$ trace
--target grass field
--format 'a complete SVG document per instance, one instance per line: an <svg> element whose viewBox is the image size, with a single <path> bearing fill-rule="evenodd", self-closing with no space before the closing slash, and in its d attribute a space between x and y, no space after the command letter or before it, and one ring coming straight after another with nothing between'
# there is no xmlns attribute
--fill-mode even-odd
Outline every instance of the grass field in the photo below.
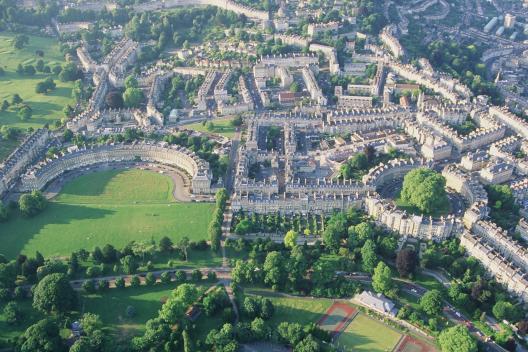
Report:
<svg viewBox="0 0 528 352"><path fill-rule="evenodd" d="M263 296L269 298L273 303L275 310L274 314L270 321L270 326L276 326L282 321L299 323L301 324L316 323L324 314L333 303L333 300L322 298L313 299L309 298L295 298L283 297L270 290L264 289L246 289L245 293Z"/></svg>
<svg viewBox="0 0 528 352"><path fill-rule="evenodd" d="M175 242L181 237L186 236L193 240L207 239L207 229L211 216L213 205L208 203L176 203L172 197L172 181L168 176L142 170L122 170L120 171L105 171L82 176L67 184L57 198L50 202L47 208L40 214L30 219L17 215L7 222L0 225L0 240L4 243L0 251L11 259L22 252L32 255L37 249L46 256L61 256L68 255L74 250L82 248L90 249L109 243L119 248L134 240L139 241L152 239L157 240L164 236L168 236Z"/></svg>
<svg viewBox="0 0 528 352"><path fill-rule="evenodd" d="M91 312L99 315L106 326L108 326L113 333L119 334L123 337L140 334L144 332L146 321L156 317L164 301L171 295L171 291L175 289L175 284L169 285L158 285L151 287L143 286L135 288L129 287L125 289L112 289L102 294L96 294L84 296L82 304L85 312ZM137 313L135 317L130 318L126 316L126 307L133 306ZM201 289L206 290L209 285L202 285Z"/></svg>
<svg viewBox="0 0 528 352"><path fill-rule="evenodd" d="M31 127L35 128L40 127L46 123L51 123L64 117L62 110L66 104L74 104L71 96L72 82L61 82L54 76L58 88L49 94L36 94L35 89L36 84L51 74L38 73L33 76L24 76L16 73L17 64L35 64L39 58L35 53L37 49L44 52L43 62L51 67L64 62L63 56L60 52L58 43L55 39L46 37L29 36L29 44L20 50L12 48L13 34L3 33L0 36L0 65L5 71L5 75L0 76L0 101L5 99L9 101L14 93L18 93L26 103L30 105L33 110L33 117L28 121L22 122L14 111L0 112L0 125L10 125L24 128Z"/></svg>
<svg viewBox="0 0 528 352"><path fill-rule="evenodd" d="M212 120L214 127L211 131L207 129L207 125L200 122L183 126L186 128L192 130L203 132L207 132L219 134L224 136L227 138L233 138L237 127L231 126L230 122L234 119L230 118L222 118L220 119L216 119Z"/></svg>
<svg viewBox="0 0 528 352"><path fill-rule="evenodd" d="M360 351L382 352L387 351L392 351L401 337L401 334L387 326L362 314L358 314L343 333L339 336L338 343L339 345L347 350Z"/></svg>
<svg viewBox="0 0 528 352"><path fill-rule="evenodd" d="M22 139L23 138L20 138L16 140L9 140L0 139L0 162L6 159L12 151L14 151L19 144L21 143Z"/></svg>

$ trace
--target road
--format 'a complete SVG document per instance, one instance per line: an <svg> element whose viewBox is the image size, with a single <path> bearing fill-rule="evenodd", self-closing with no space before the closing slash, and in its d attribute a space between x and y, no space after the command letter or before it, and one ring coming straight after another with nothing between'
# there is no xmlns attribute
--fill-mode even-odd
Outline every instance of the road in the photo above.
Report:
<svg viewBox="0 0 528 352"><path fill-rule="evenodd" d="M485 335L479 330L471 324L470 319L459 312L448 302L444 300L443 314L454 323L459 324L466 325L472 334L486 346L486 351L500 352L504 352L505 350L492 341L485 341ZM92 280L98 281L105 280L109 282L109 287L114 289L116 278L124 278L126 283L129 283L132 277L137 275L143 283L148 272L144 272L133 275L117 275L94 278L88 278L70 281L70 283L75 290L81 290L84 282ZM398 282L405 293L421 298L428 290L422 286L404 279L395 278L394 280ZM231 268L222 266L220 267L198 268L205 275L211 271L215 272L220 283L223 283L226 287L229 286L231 279ZM371 275L364 273L356 273L336 272L340 275L342 275L347 279L367 284L371 284ZM171 281L175 280L174 275L177 271L182 270L189 276L195 268L191 268L175 269L171 269L159 270L150 272L159 280L161 274L167 272L171 274ZM448 280L444 275L434 272L435 277L441 278L443 284L447 286ZM32 286L28 285L22 287L29 290ZM433 272L428 271L427 275Z"/></svg>
<svg viewBox="0 0 528 352"><path fill-rule="evenodd" d="M226 192L230 195L233 189L235 172L236 172L236 166L238 159L238 150L240 142L241 129L239 129L235 134L231 141L231 148L229 158L229 165L227 169L225 184Z"/></svg>

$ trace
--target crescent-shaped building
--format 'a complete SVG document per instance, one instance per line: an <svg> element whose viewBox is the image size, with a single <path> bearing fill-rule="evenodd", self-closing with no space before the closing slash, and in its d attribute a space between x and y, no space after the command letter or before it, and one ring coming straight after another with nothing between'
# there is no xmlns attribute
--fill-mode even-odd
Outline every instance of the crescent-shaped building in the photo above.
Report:
<svg viewBox="0 0 528 352"><path fill-rule="evenodd" d="M21 178L20 191L42 190L50 182L66 172L93 165L102 163L144 161L162 164L174 167L184 172L190 178L192 186L192 192L198 194L206 194L211 192L211 182L212 178L209 163L203 160L191 151L183 147L164 144L135 143L133 144L116 144L83 148L62 154L38 163Z"/></svg>

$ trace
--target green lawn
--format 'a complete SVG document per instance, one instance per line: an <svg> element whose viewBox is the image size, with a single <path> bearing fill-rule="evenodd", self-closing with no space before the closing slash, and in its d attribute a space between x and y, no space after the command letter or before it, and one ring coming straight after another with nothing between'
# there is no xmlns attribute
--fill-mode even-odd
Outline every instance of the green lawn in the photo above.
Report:
<svg viewBox="0 0 528 352"><path fill-rule="evenodd" d="M20 143L22 139L13 140L7 139L8 140L0 139L0 162L1 162L7 158L17 147Z"/></svg>
<svg viewBox="0 0 528 352"><path fill-rule="evenodd" d="M211 218L213 203L176 203L172 197L172 181L168 176L142 170L122 170L120 171L106 171L82 176L72 181L64 187L63 191L41 214L29 219L16 215L9 221L0 225L0 240L4 243L0 251L11 259L22 252L32 255L37 249L46 256L65 256L77 249L84 248L89 249L109 243L119 248L134 240L139 241L152 239L157 240L164 236L168 236L175 242L184 235L193 240L208 239L207 228Z"/></svg>
<svg viewBox="0 0 528 352"><path fill-rule="evenodd" d="M216 119L212 120L214 127L211 131L207 129L207 125L200 122L183 126L186 128L192 130L203 132L207 132L219 134L224 136L227 138L233 138L237 127L231 126L230 122L234 119L230 118L222 118L220 119Z"/></svg>
<svg viewBox="0 0 528 352"><path fill-rule="evenodd" d="M392 351L399 340L401 336L401 334L380 322L370 318L362 314L358 314L343 333L339 337L338 342L339 346L344 347L345 350L377 352Z"/></svg>
<svg viewBox="0 0 528 352"><path fill-rule="evenodd" d="M148 320L156 317L164 301L171 295L171 291L177 286L173 283L169 285L156 285L152 287L143 286L135 288L128 287L125 289L111 289L102 294L97 294L87 295L83 297L82 308L84 312L91 312L99 315L106 326L108 326L113 333L117 333L124 337L140 334L144 332L145 324ZM136 309L137 315L132 318L126 317L126 308L131 305ZM202 290L206 290L210 285L205 284L200 286Z"/></svg>
<svg viewBox="0 0 528 352"><path fill-rule="evenodd" d="M282 297L269 290L261 289L246 289L246 293L264 296L272 300L275 310L274 314L270 321L270 326L275 326L284 321L299 323L304 325L312 322L317 323L318 321L332 304L334 300L323 298L294 298Z"/></svg>
<svg viewBox="0 0 528 352"><path fill-rule="evenodd" d="M57 64L61 64L65 61L59 49L59 44L55 39L47 37L40 37L29 35L29 44L20 50L12 47L13 34L3 32L0 36L0 65L5 71L5 75L0 76L0 101L6 99L10 101L13 94L18 93L26 103L30 105L33 111L33 117L28 121L22 122L14 111L0 112L0 125L10 125L25 128L31 127L36 128L48 123L52 123L64 117L62 110L66 104L74 104L71 96L72 82L60 82L57 77L51 74L38 73L33 76L24 76L16 73L16 68L19 63L23 65L30 64L35 65L39 57L35 54L36 50L41 50L45 53L41 59L52 68ZM57 89L49 94L36 94L35 89L36 84L51 75L57 84Z"/></svg>

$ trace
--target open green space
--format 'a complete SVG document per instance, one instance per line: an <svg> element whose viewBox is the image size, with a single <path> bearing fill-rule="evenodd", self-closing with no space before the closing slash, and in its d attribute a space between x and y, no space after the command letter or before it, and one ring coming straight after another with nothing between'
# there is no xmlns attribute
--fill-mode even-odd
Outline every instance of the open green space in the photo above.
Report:
<svg viewBox="0 0 528 352"><path fill-rule="evenodd" d="M81 176L66 184L63 190L48 206L42 213L32 218L25 218L16 213L8 222L0 224L0 240L3 244L1 252L11 259L22 252L33 255L37 249L45 256L65 256L78 249L84 248L89 250L96 246L103 246L108 243L120 248L132 241L158 240L164 236L168 236L175 242L185 236L194 241L208 238L207 229L214 205L209 203L176 203L172 197L172 180L167 176L144 170L122 170L118 171L105 171Z"/></svg>
<svg viewBox="0 0 528 352"><path fill-rule="evenodd" d="M47 123L51 125L54 121L62 119L64 115L62 111L67 104L73 105L71 94L73 82L61 82L55 75L36 72L34 76L20 75L15 72L18 64L26 65L30 64L35 65L39 58L52 68L57 64L61 64L65 61L60 51L58 42L54 38L28 35L30 43L22 49L15 49L12 45L14 34L3 32L0 36L0 66L5 70L5 74L0 77L0 102L6 99L10 101L13 94L18 93L27 104L32 108L33 116L27 121L21 121L15 111L0 112L0 125L7 125L19 127L25 129L29 127L38 128ZM36 84L49 76L53 77L57 85L57 89L48 94L39 94L35 92ZM43 58L35 54L37 50L43 51Z"/></svg>
<svg viewBox="0 0 528 352"><path fill-rule="evenodd" d="M125 338L143 333L145 329L145 324L148 320L156 317L160 308L177 285L173 283L169 285L143 286L134 288L130 287L123 289L111 289L104 293L84 296L82 303L82 307L84 311L94 313L99 315L106 326L108 326L112 332ZM126 311L128 306L132 306L136 311L136 315L132 317L127 316ZM209 285L204 285L200 288L205 291Z"/></svg>
<svg viewBox="0 0 528 352"><path fill-rule="evenodd" d="M362 314L358 314L341 335L337 341L338 345L346 350L353 351L362 351L377 352L392 351L401 337L401 334L380 322L370 318Z"/></svg>
<svg viewBox="0 0 528 352"><path fill-rule="evenodd" d="M284 321L287 322L294 323L307 324L312 322L315 323L321 318L332 304L333 300L331 299L321 298L285 297L275 293L273 291L264 289L247 289L245 293L265 296L271 300L275 308L275 312L270 322L271 326L275 326Z"/></svg>
<svg viewBox="0 0 528 352"><path fill-rule="evenodd" d="M206 132L218 134L226 137L227 138L233 138L236 131L236 127L232 126L231 122L234 118L223 118L219 119L215 119L210 121L214 124L212 129L208 129L208 125L201 122L185 125L185 128L201 132Z"/></svg>
<svg viewBox="0 0 528 352"><path fill-rule="evenodd" d="M0 139L0 162L1 162L7 158L17 147L20 143L21 139L12 140L10 139Z"/></svg>

